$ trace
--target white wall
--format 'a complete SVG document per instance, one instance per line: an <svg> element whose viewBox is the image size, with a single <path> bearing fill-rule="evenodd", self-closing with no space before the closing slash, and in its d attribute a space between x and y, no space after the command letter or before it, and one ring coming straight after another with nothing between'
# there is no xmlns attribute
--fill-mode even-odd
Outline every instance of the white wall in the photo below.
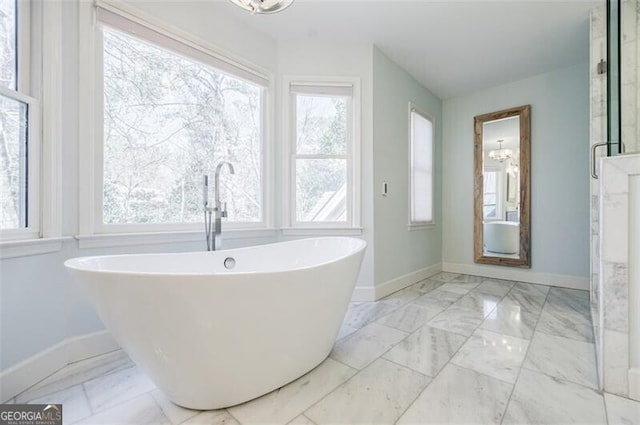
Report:
<svg viewBox="0 0 640 425"><path fill-rule="evenodd" d="M474 143L473 116L529 103L532 107L531 172L532 199L531 224L531 269L521 271L532 275L540 272L553 280L547 282L553 284L554 274L559 280L582 283L588 288L589 262L589 77L589 69L586 63L444 101L444 226L443 259L445 264L473 266L486 271L506 272L514 269L494 266L475 265L473 261L473 163Z"/></svg>
<svg viewBox="0 0 640 425"><path fill-rule="evenodd" d="M376 285L385 283L402 276L440 263L442 256L442 211L441 207L442 169L442 101L421 85L406 72L376 48L373 55L373 135L375 222L375 275ZM435 131L435 192L434 211L435 225L430 229L408 230L409 214L409 102L434 119ZM382 196L381 187L385 181L388 185L388 196Z"/></svg>

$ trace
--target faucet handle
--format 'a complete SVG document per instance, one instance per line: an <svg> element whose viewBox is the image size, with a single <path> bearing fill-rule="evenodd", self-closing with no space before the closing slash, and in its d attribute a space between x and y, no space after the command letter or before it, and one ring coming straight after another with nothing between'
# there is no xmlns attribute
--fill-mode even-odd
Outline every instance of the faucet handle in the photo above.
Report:
<svg viewBox="0 0 640 425"><path fill-rule="evenodd" d="M223 205L221 213L221 217L226 218L228 216L227 211L227 202L224 202Z"/></svg>

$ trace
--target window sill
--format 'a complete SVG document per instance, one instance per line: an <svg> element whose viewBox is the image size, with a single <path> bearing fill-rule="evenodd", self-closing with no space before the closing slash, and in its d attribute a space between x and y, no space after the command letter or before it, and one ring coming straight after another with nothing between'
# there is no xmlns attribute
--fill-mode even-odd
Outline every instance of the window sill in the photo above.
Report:
<svg viewBox="0 0 640 425"><path fill-rule="evenodd" d="M126 233L98 234L90 235L79 235L75 237L78 241L78 247L81 249L102 248L143 245L150 245L176 243L185 243L202 242L204 250L205 238L204 231L189 231L187 232ZM222 235L222 239L240 239L263 238L274 237L277 230L269 228L263 229L239 229L223 230Z"/></svg>
<svg viewBox="0 0 640 425"><path fill-rule="evenodd" d="M32 239L9 241L4 241L0 243L0 259L4 259L28 256L44 254L61 251L64 242L73 239L70 237L60 237L58 238Z"/></svg>
<svg viewBox="0 0 640 425"><path fill-rule="evenodd" d="M435 223L427 223L425 224L408 224L407 228L408 228L409 231L415 231L432 229L436 227Z"/></svg>
<svg viewBox="0 0 640 425"><path fill-rule="evenodd" d="M327 236L331 235L350 236L358 236L362 235L363 228L282 228L281 231L283 236L316 236L320 235Z"/></svg>

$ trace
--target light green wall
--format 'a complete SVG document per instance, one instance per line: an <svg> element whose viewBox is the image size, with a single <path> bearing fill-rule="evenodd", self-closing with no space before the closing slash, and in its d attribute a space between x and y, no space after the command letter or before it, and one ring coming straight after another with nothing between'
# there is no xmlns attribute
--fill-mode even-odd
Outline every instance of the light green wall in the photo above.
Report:
<svg viewBox="0 0 640 425"><path fill-rule="evenodd" d="M374 47L373 62L373 137L374 207L375 283L380 284L407 274L441 262L442 254L442 215L441 211L442 185L442 101L425 88L378 49ZM409 102L415 104L420 110L429 115L435 120L435 216L435 225L431 229L408 231L409 186ZM384 198L380 192L383 182L388 183L388 195Z"/></svg>
<svg viewBox="0 0 640 425"><path fill-rule="evenodd" d="M444 209L445 213L444 222L443 261L448 264L473 265L473 159L474 145L473 116L515 106L531 104L532 127L531 152L532 217L531 232L531 272L579 277L588 277L589 271L589 67L584 63L444 101Z"/></svg>

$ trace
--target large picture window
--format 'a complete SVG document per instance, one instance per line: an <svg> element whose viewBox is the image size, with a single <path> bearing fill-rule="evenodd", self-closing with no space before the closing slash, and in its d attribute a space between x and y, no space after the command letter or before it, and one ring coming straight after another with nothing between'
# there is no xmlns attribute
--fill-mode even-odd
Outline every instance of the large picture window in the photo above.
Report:
<svg viewBox="0 0 640 425"><path fill-rule="evenodd" d="M102 231L119 231L123 228L134 231L194 228L203 221L203 175L209 175L212 182L216 166L221 160L233 163L235 175L224 174L220 180L220 199L227 203L229 227L260 227L265 221L263 193L264 171L264 99L266 87L259 78L244 78L250 73L242 69L235 75L233 66L221 60L172 37L99 8L98 19L101 23L102 69L103 93L101 106L102 130L102 172L99 192L102 220L97 224Z"/></svg>
<svg viewBox="0 0 640 425"><path fill-rule="evenodd" d="M357 219L355 211L356 201L354 182L355 167L354 118L354 89L352 83L300 83L290 82L289 87L292 121L290 126L292 133L290 160L291 184L290 206L291 224L295 227L352 227Z"/></svg>

